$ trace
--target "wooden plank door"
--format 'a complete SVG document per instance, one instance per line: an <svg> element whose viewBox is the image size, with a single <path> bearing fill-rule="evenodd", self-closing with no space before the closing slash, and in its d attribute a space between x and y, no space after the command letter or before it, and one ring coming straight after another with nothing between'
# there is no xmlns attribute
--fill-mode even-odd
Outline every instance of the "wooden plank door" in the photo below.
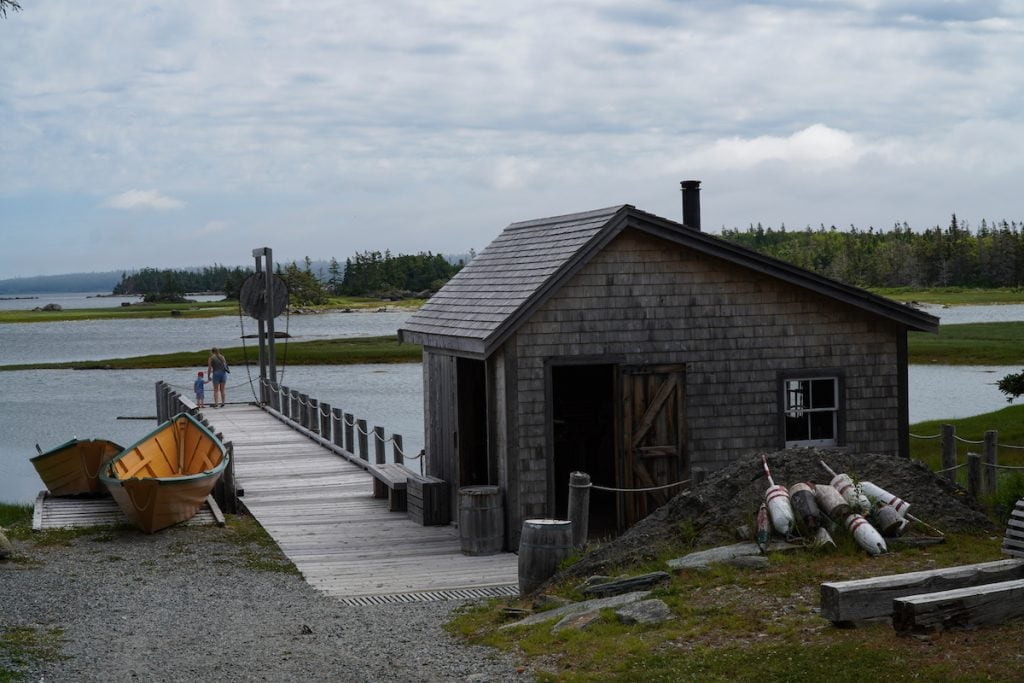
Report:
<svg viewBox="0 0 1024 683"><path fill-rule="evenodd" d="M655 366L628 366L621 369L622 401L621 405L622 445L619 473L621 488L632 489L653 487L682 481L689 469L685 451L685 365L659 365ZM647 492L625 493L619 519L628 527L645 517L681 491L680 487Z"/></svg>

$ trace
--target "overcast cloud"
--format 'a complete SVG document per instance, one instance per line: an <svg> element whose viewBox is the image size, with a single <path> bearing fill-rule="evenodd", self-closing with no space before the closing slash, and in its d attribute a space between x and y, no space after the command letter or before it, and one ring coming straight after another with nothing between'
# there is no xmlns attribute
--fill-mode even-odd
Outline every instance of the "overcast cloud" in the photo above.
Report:
<svg viewBox="0 0 1024 683"><path fill-rule="evenodd" d="M270 245L281 258L340 258L371 248L403 253L479 251L509 222L627 203L678 220L680 179L701 179L705 230L750 225L889 227L903 220L918 228L947 224L952 211L976 225L982 218L1018 220L1024 158L1022 4L1014 2L958 1L805 0L748 2L636 0L478 2L401 0L98 2L21 0L23 10L0 20L0 277L125 268L249 263L251 248Z"/></svg>

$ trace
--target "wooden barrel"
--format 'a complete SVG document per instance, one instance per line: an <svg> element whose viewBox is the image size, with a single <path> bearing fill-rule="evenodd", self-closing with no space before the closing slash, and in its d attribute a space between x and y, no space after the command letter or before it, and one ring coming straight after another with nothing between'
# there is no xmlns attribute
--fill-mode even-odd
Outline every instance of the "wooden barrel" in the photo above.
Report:
<svg viewBox="0 0 1024 683"><path fill-rule="evenodd" d="M573 546L571 521L548 519L527 519L523 523L518 556L518 579L520 596L528 595L554 574L560 562L571 553Z"/></svg>
<svg viewBox="0 0 1024 683"><path fill-rule="evenodd" d="M469 555L489 555L501 552L504 544L504 525L503 502L501 490L498 486L471 486L459 488L459 526L462 553Z"/></svg>

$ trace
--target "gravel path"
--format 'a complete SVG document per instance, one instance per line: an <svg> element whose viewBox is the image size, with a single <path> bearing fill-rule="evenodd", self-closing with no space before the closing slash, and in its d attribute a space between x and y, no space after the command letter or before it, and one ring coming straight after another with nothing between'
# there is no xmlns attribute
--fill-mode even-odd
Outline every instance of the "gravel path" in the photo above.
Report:
<svg viewBox="0 0 1024 683"><path fill-rule="evenodd" d="M151 536L133 530L93 531L71 541L71 546L39 546L30 541L14 541L18 561L0 563L0 636L13 627L30 628L41 634L62 629L59 661L12 662L0 645L0 678L5 669L19 672L30 681L296 681L532 681L513 656L489 648L465 646L445 633L442 626L461 603L445 602L351 608L311 588L298 575L246 568L247 548L230 541L230 528L169 528Z"/></svg>

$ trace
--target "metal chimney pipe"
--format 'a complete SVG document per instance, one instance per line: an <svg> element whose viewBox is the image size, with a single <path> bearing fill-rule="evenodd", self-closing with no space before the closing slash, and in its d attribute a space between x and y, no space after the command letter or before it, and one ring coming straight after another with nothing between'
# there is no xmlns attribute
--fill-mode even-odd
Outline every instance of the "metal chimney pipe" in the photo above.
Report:
<svg viewBox="0 0 1024 683"><path fill-rule="evenodd" d="M700 232L701 228L700 191L700 180L687 180L681 182L682 202L682 210L683 224Z"/></svg>

